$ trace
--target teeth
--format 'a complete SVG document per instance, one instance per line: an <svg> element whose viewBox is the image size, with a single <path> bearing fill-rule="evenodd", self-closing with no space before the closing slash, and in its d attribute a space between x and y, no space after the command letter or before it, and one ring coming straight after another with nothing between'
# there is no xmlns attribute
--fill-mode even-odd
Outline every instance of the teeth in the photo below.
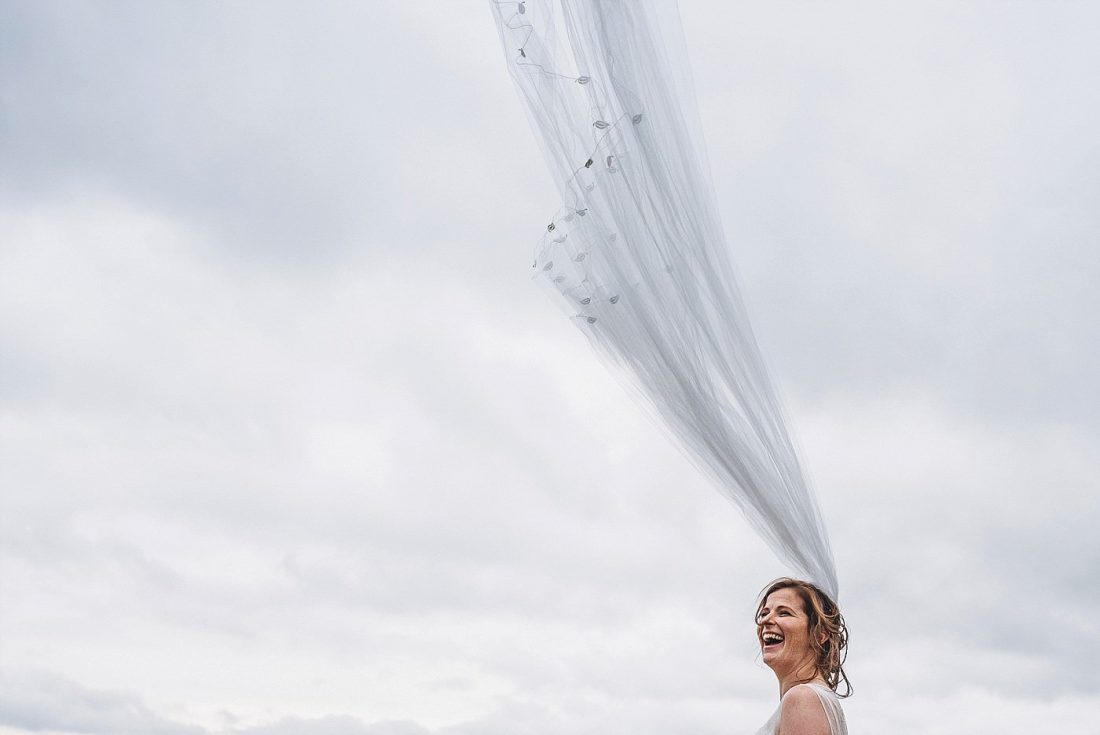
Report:
<svg viewBox="0 0 1100 735"><path fill-rule="evenodd" d="M771 633L767 633L762 636L762 639L766 646L771 644L783 642L783 639L780 635Z"/></svg>

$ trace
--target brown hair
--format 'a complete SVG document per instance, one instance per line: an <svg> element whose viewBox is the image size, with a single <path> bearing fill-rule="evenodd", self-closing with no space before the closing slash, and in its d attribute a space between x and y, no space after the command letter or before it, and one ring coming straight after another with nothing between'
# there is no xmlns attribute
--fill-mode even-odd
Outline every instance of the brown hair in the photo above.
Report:
<svg viewBox="0 0 1100 735"><path fill-rule="evenodd" d="M820 675L835 693L842 682L846 688L845 693L837 695L841 698L851 696L853 689L843 667L847 653L848 629L836 603L816 585L806 581L785 577L774 580L762 591L756 610L757 621L769 595L780 589L794 589L801 595L809 622L810 644L815 656L815 675Z"/></svg>

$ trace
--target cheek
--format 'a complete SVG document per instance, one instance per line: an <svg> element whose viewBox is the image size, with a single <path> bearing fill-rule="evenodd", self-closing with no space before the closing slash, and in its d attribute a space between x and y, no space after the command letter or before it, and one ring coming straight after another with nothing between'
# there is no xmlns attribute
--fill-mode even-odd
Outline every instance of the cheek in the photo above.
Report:
<svg viewBox="0 0 1100 735"><path fill-rule="evenodd" d="M793 621L786 626L784 631L785 637L789 640L798 642L800 644L809 644L809 632L806 626Z"/></svg>

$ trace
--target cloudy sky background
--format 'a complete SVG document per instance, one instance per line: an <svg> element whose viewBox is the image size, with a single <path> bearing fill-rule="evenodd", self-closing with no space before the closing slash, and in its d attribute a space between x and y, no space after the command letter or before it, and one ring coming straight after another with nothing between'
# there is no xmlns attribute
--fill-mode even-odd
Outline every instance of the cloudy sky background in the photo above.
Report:
<svg viewBox="0 0 1100 735"><path fill-rule="evenodd" d="M490 14L482 2L0 2L0 732L172 735L433 735L753 733L775 707L775 679L756 657L751 616L755 591L785 570L598 364L577 329L528 281L532 246L557 200L508 78ZM681 0L719 201L762 347L785 399L833 538L853 643L848 665L857 693L846 705L853 733L1092 733L1100 717L1099 583L1100 279L1099 5L1081 2L753 3Z"/></svg>

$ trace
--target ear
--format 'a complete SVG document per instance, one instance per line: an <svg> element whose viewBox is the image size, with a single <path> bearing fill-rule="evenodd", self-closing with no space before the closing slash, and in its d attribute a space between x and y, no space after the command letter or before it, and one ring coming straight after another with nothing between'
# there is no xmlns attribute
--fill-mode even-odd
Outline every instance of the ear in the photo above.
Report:
<svg viewBox="0 0 1100 735"><path fill-rule="evenodd" d="M822 630L823 631L819 631L817 637L820 645L824 645L826 641L827 641L829 637L827 632Z"/></svg>

